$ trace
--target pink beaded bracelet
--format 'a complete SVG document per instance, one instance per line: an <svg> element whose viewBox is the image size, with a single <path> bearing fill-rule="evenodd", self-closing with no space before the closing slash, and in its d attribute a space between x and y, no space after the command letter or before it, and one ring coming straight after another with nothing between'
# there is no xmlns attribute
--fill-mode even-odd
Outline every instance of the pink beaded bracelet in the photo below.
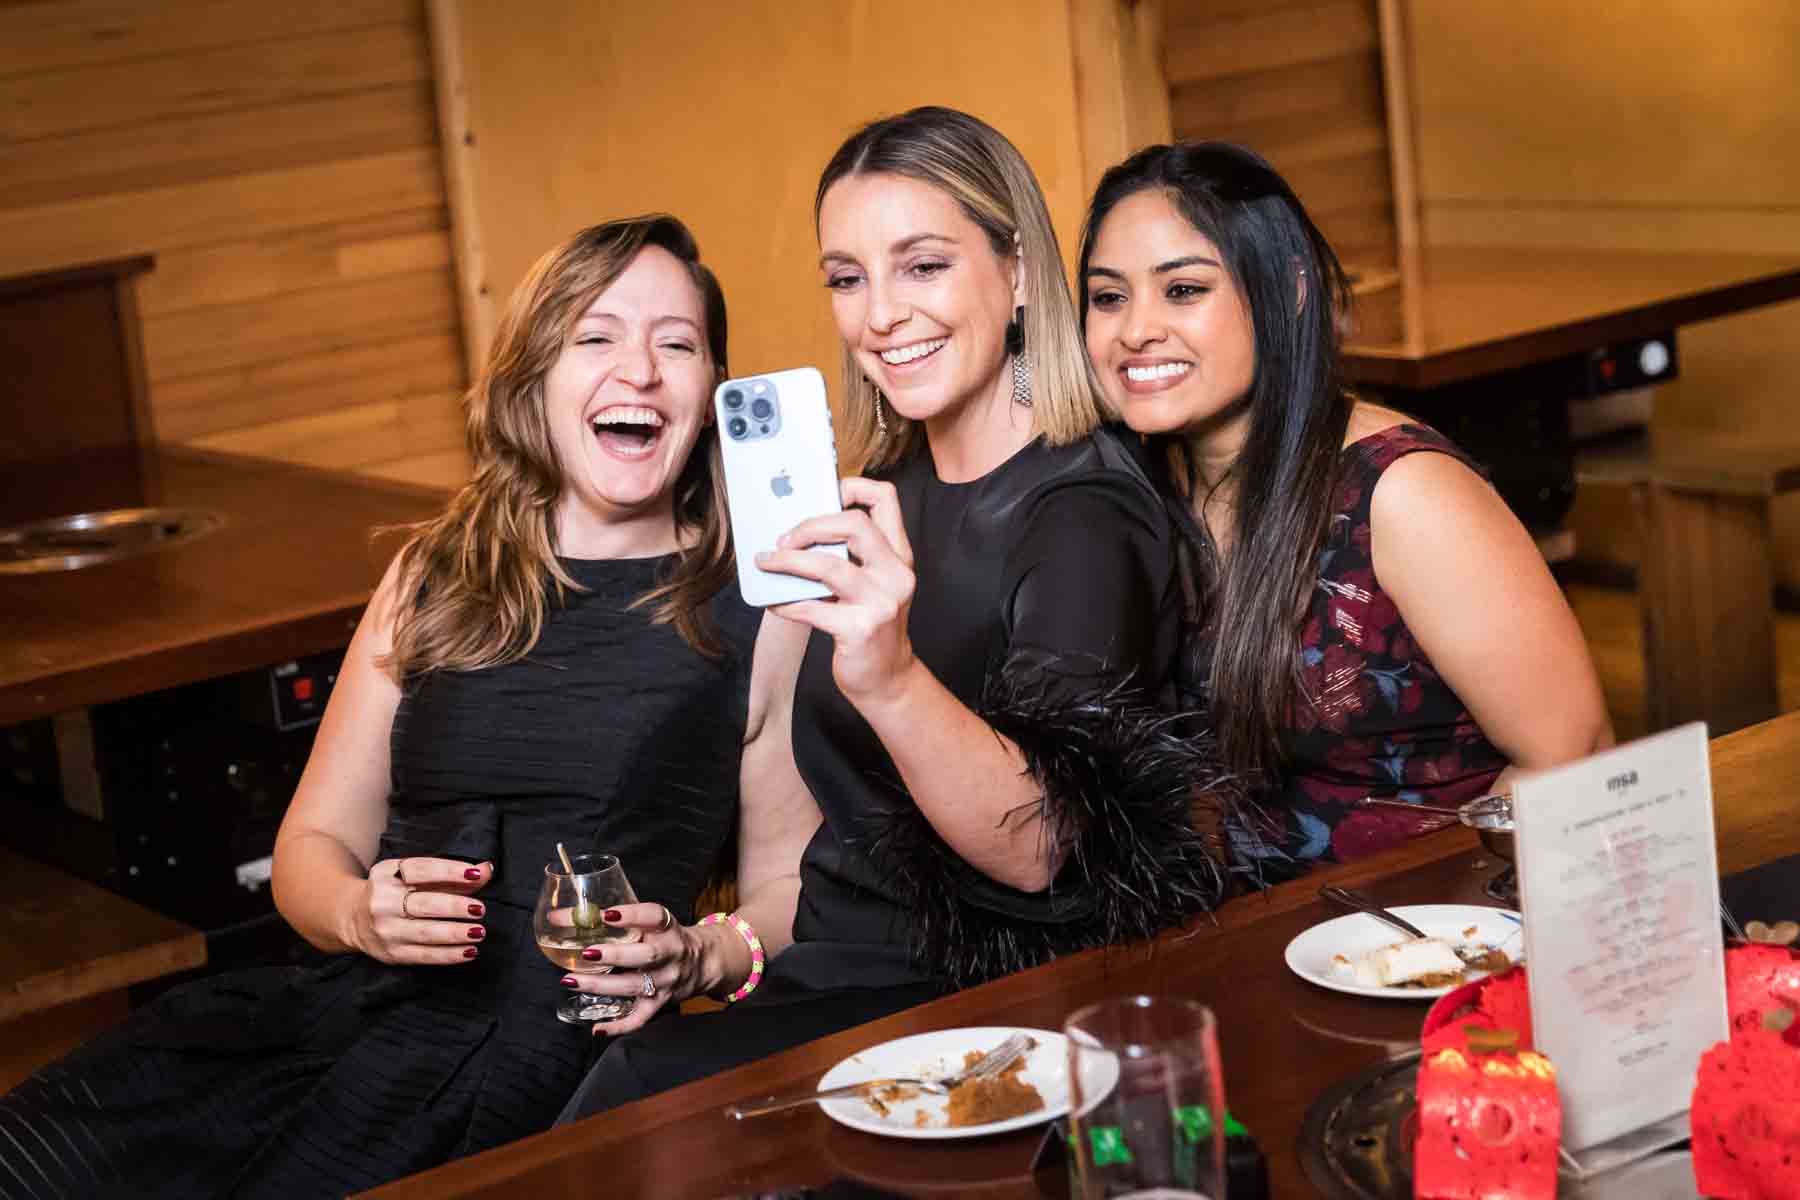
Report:
<svg viewBox="0 0 1800 1200"><path fill-rule="evenodd" d="M766 960L763 945L750 923L734 913L714 912L703 917L696 923L700 926L719 924L728 924L747 942L751 955L751 967L744 985L726 997L727 1003L734 1003L748 996L761 982Z"/></svg>

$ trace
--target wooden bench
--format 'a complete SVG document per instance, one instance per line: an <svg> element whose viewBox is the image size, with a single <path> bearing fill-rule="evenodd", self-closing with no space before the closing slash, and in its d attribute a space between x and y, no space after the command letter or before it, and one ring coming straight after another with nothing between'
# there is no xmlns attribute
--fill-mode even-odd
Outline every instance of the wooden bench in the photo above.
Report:
<svg viewBox="0 0 1800 1200"><path fill-rule="evenodd" d="M201 966L206 962L205 938L200 932L78 878L0 848L0 1091L7 1090L38 1068L125 1016L127 986Z"/></svg>
<svg viewBox="0 0 1800 1200"><path fill-rule="evenodd" d="M1800 489L1800 448L1710 432L1665 430L1654 436L1583 450L1576 461L1579 485L1622 485L1630 490L1641 542L1638 587L1645 650L1648 718L1653 731L1697 719L1706 721L1715 736L1771 718L1779 712L1774 632L1771 504L1775 496Z"/></svg>

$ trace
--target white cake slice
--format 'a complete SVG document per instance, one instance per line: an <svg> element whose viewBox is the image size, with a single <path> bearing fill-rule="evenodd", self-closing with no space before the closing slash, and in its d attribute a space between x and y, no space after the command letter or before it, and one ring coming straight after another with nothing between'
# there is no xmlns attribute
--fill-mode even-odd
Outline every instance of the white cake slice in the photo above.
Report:
<svg viewBox="0 0 1800 1200"><path fill-rule="evenodd" d="M1401 985L1427 976L1455 974L1463 970L1463 963L1449 944L1440 938L1428 937L1388 945L1361 956L1354 962L1354 972L1357 982L1363 986L1382 987Z"/></svg>

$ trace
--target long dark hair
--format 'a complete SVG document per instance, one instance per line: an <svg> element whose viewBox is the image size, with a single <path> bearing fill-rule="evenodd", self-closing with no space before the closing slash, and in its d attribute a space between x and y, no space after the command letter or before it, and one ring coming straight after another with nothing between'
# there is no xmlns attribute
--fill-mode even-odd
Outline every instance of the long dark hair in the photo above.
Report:
<svg viewBox="0 0 1800 1200"><path fill-rule="evenodd" d="M1242 146L1211 142L1149 147L1105 172L1083 223L1078 279L1083 322L1087 315L1086 277L1097 233L1114 206L1137 191L1160 189L1191 225L1216 246L1252 317L1256 369L1246 401L1250 426L1241 452L1222 479L1205 488L1194 456L1180 434L1162 438L1154 450L1184 533L1183 566L1192 583L1193 617L1202 635L1184 653L1201 653L1210 641L1210 662L1189 662L1186 675L1207 677L1211 715L1225 763L1235 771L1270 773L1281 763L1281 734L1293 705L1307 703L1300 687L1298 634L1326 534L1337 464L1354 402L1340 373L1337 317L1347 309L1349 285L1336 256L1287 183L1264 159ZM1230 551L1224 555L1191 510L1229 479L1235 504Z"/></svg>
<svg viewBox="0 0 1800 1200"><path fill-rule="evenodd" d="M400 554L401 603L396 619L393 649L384 664L400 680L434 670L474 670L513 662L530 652L541 631L551 591L582 590L556 559L554 511L564 483L544 412L544 382L582 315L648 245L663 248L684 264L703 301L707 347L719 379L727 375L727 321L723 293L686 226L672 216L657 214L596 225L578 232L540 258L514 291L496 332L485 369L466 394L468 436L474 471L443 515L416 527ZM670 624L698 652L715 658L724 652L705 606L734 571L716 429L704 426L674 486L674 520L684 546L669 576L636 603L651 606L654 622Z"/></svg>

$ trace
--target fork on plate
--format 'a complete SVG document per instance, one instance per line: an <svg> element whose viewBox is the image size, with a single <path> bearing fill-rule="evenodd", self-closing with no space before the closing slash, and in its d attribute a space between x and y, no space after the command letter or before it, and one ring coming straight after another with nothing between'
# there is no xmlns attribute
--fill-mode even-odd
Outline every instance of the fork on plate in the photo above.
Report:
<svg viewBox="0 0 1800 1200"><path fill-rule="evenodd" d="M871 1090L894 1086L912 1086L934 1094L946 1094L960 1084L972 1079L988 1078L998 1075L1036 1045L1026 1034L1013 1034L960 1072L933 1079L906 1077L877 1078L820 1091L797 1092L725 1107L725 1115L740 1120L834 1098L868 1094Z"/></svg>
<svg viewBox="0 0 1800 1200"><path fill-rule="evenodd" d="M1429 936L1420 929L1361 893L1335 885L1325 885L1318 890L1322 898L1350 909L1371 915L1416 938L1425 938ZM1459 939L1450 945L1458 958L1468 965L1478 965L1493 948L1489 946Z"/></svg>

